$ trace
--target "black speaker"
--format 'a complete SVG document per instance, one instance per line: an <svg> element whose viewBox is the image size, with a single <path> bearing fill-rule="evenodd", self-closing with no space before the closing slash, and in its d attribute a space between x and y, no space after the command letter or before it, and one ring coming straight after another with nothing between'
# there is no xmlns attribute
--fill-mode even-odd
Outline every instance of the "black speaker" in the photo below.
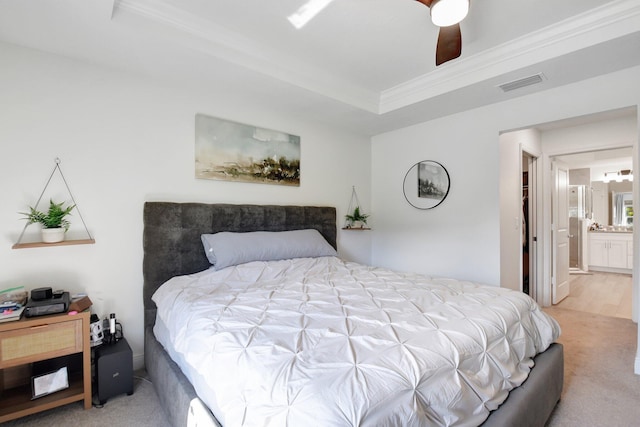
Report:
<svg viewBox="0 0 640 427"><path fill-rule="evenodd" d="M123 393L129 395L133 395L133 364L132 351L125 338L122 338L116 342L111 344L104 344L95 349L94 357L95 363L95 383L97 390L98 401L102 405L110 398Z"/></svg>

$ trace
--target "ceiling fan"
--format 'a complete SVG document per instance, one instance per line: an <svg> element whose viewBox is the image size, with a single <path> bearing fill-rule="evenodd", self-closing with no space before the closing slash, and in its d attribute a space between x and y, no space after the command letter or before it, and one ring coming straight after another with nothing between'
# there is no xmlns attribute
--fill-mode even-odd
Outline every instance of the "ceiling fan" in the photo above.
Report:
<svg viewBox="0 0 640 427"><path fill-rule="evenodd" d="M460 26L460 22L467 15L469 7L469 0L415 0L430 8L431 17L434 24L440 27L436 51L436 66L461 56L462 46L462 40Z"/></svg>

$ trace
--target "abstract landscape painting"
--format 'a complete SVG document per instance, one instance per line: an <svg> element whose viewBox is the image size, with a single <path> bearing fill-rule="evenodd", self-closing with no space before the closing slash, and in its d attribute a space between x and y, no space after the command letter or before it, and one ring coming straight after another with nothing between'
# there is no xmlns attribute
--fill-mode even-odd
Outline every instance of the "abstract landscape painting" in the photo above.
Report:
<svg viewBox="0 0 640 427"><path fill-rule="evenodd" d="M196 178L257 183L263 183L296 186L300 186L300 137L282 132L253 126L204 115L197 113L195 121L195 166Z"/></svg>

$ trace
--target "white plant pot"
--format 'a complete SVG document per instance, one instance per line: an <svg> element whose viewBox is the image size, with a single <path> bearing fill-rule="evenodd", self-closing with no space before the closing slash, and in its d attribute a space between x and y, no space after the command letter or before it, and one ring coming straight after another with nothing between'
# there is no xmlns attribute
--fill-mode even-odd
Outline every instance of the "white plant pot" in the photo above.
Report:
<svg viewBox="0 0 640 427"><path fill-rule="evenodd" d="M349 224L348 228L365 228L366 224L360 221L354 221Z"/></svg>
<svg viewBox="0 0 640 427"><path fill-rule="evenodd" d="M42 241L45 243L55 243L59 242L64 241L65 237L65 228L43 228L41 231Z"/></svg>

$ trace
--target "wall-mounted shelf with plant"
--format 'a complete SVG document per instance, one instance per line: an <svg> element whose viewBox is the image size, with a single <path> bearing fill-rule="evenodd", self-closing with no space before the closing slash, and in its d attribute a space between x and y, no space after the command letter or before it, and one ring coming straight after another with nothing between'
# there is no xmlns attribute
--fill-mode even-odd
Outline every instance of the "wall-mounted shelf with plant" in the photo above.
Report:
<svg viewBox="0 0 640 427"><path fill-rule="evenodd" d="M55 160L56 165L49 178L38 200L34 206L29 207L29 212L21 212L27 222L19 238L17 243L11 247L14 249L53 246L87 244L92 244L96 242L91 236L77 206L60 168L60 159ZM65 205L66 202L57 203L50 199L49 206L46 212L38 210L38 206L56 170L59 171L70 195L74 203ZM88 237L87 239L65 240L65 234L71 225L68 217L75 208L83 224ZM32 224L40 224L42 228L41 232L42 242L21 243L26 228Z"/></svg>
<svg viewBox="0 0 640 427"><path fill-rule="evenodd" d="M345 215L345 219L347 220L347 224L345 225L345 229L371 229L367 227L367 220L369 216L368 214L364 214L360 212L360 207L356 206L353 210L351 214Z"/></svg>
<svg viewBox="0 0 640 427"><path fill-rule="evenodd" d="M352 189L352 195L349 206L348 211L349 212L345 217L346 223L342 230L371 230L367 225L367 219L371 216L360 211L360 205L354 186Z"/></svg>
<svg viewBox="0 0 640 427"><path fill-rule="evenodd" d="M33 207L29 207L29 212L21 213L27 221L27 225L39 223L42 227L41 231L42 243L58 243L65 240L65 234L68 230L70 226L70 221L66 218L76 206L72 205L65 207L64 202L56 203L50 199L50 204L47 212L40 211Z"/></svg>

